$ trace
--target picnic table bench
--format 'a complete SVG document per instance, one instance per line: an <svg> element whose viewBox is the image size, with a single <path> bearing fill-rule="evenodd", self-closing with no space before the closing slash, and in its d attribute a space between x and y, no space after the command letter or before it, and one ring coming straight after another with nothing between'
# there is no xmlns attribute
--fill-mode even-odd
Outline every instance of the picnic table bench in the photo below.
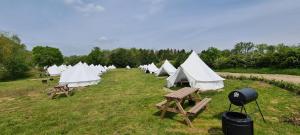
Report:
<svg viewBox="0 0 300 135"><path fill-rule="evenodd" d="M53 99L56 95L60 95L63 94L67 96L67 98L70 94L71 90L68 86L69 85L58 85L56 86L48 93L50 98Z"/></svg>
<svg viewBox="0 0 300 135"><path fill-rule="evenodd" d="M167 99L155 105L159 110L161 110L161 118L163 119L165 114L168 110L168 112L178 113L182 115L183 115L184 119L188 125L192 127L193 126L189 118L189 116L194 116L202 109L206 107L209 102L210 102L211 98L205 98L201 100L199 95L198 94L198 89L186 87L168 94L164 96ZM187 111L184 110L183 105L186 100L196 102L194 106ZM172 103L174 103L175 101L175 105L176 106L172 107Z"/></svg>

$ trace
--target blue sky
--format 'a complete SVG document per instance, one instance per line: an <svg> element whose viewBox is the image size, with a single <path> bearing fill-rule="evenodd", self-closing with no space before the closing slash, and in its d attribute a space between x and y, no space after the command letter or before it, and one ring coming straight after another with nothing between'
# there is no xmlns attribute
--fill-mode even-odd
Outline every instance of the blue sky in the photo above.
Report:
<svg viewBox="0 0 300 135"><path fill-rule="evenodd" d="M231 49L235 43L241 41L251 41L255 43L262 43L275 44L280 43L295 44L300 43L300 0L1 0L0 5L0 31L5 31L14 33L20 36L29 49L37 45L46 45L60 48L65 55L86 54L95 46L105 49L110 49L120 47L130 48L131 47L155 49L167 48L190 49L200 51L212 46L222 49Z"/></svg>

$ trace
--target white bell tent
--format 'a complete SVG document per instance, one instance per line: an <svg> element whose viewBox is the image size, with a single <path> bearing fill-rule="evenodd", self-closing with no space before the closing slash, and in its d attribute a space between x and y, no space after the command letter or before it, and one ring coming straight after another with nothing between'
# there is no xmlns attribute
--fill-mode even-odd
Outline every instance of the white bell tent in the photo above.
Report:
<svg viewBox="0 0 300 135"><path fill-rule="evenodd" d="M67 66L65 65L60 65L58 68L60 72L60 73L67 69Z"/></svg>
<svg viewBox="0 0 300 135"><path fill-rule="evenodd" d="M131 69L131 68L128 64L126 67L127 69Z"/></svg>
<svg viewBox="0 0 300 135"><path fill-rule="evenodd" d="M183 64L181 64L174 74L167 78L167 86L170 87L174 86L177 83L183 81L188 81L190 86L193 88L198 88L201 90L199 91L214 90L219 89L224 87L224 85L223 81L224 79L217 74L201 60L197 54L193 51Z"/></svg>
<svg viewBox="0 0 300 135"><path fill-rule="evenodd" d="M70 87L78 87L92 85L99 83L101 78L98 76L97 72L86 64L84 63L82 64L81 62L68 69L63 72L62 72L59 83L61 85L66 85L66 84Z"/></svg>
<svg viewBox="0 0 300 135"><path fill-rule="evenodd" d="M169 76L175 73L176 72L176 68L167 60L166 59L164 63L156 73L156 76L165 75L169 75Z"/></svg>
<svg viewBox="0 0 300 135"><path fill-rule="evenodd" d="M60 69L55 65L51 66L48 68L47 69L48 74L51 76L59 76L61 73Z"/></svg>
<svg viewBox="0 0 300 135"><path fill-rule="evenodd" d="M150 74L155 73L157 70L158 72L158 69L154 63L152 63L148 65L147 68L146 73L148 71Z"/></svg>

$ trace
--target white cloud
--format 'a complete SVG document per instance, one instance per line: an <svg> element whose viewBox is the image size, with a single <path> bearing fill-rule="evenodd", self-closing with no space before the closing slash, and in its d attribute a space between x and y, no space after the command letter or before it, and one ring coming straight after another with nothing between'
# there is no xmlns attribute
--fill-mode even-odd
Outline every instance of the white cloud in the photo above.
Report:
<svg viewBox="0 0 300 135"><path fill-rule="evenodd" d="M145 12L141 14L136 15L135 18L137 18L139 20L145 20L146 18L156 14L160 12L164 9L165 5L165 4L167 0L142 0L143 2L147 4L146 12Z"/></svg>
<svg viewBox="0 0 300 135"><path fill-rule="evenodd" d="M82 0L64 0L64 3L67 5L72 7L78 11L86 14L99 12L103 12L105 9L102 5L94 3L89 2L91 3L89 3Z"/></svg>

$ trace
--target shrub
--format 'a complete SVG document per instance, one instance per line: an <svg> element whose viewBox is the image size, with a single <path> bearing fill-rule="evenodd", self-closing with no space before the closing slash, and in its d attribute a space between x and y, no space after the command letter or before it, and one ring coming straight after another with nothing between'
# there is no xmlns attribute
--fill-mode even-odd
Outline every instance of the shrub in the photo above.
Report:
<svg viewBox="0 0 300 135"><path fill-rule="evenodd" d="M260 81L276 86L289 91L296 93L298 95L300 95L300 86L296 85L295 84L282 81L273 80L269 80L262 77L252 76L248 77L244 76L238 76L226 75L224 76L225 75L221 76L227 79L240 80L247 80Z"/></svg>

